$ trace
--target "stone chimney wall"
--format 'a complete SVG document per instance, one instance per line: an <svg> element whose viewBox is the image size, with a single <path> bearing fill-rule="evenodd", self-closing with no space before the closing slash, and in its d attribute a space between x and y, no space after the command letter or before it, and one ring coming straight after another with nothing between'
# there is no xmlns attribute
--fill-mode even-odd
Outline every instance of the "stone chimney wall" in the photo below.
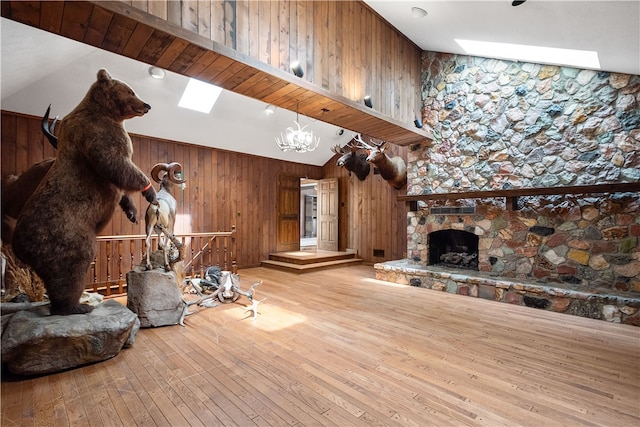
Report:
<svg viewBox="0 0 640 427"><path fill-rule="evenodd" d="M413 145L408 152L408 195L603 184L640 181L640 76L430 52L423 53L423 123L432 130L437 139L430 144ZM446 228L471 230L480 237L479 269L493 276L522 278L534 281L558 283L577 289L607 288L625 292L640 292L640 205L638 192L596 195L521 196L514 211L502 198L421 201L418 211L408 213L408 259L418 263L427 262L427 236L430 231ZM475 215L430 215L429 208L437 206L475 206Z"/></svg>
<svg viewBox="0 0 640 427"><path fill-rule="evenodd" d="M581 185L640 181L640 76L457 55L425 52L423 56L423 123L433 130L436 140L431 146L415 147L409 154L412 165L408 172L409 194L444 193L462 191Z"/></svg>

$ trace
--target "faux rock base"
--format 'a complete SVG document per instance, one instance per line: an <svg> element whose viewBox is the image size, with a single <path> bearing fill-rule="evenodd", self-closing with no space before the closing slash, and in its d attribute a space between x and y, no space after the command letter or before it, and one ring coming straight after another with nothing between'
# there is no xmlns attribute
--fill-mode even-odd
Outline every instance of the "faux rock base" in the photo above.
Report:
<svg viewBox="0 0 640 427"><path fill-rule="evenodd" d="M52 373L108 359L118 354L122 348L132 345L140 325L137 315L116 301L109 300L97 306L91 313L65 316L49 315L49 305L40 305L28 311L20 311L11 315L2 332L2 361L12 373L22 375L31 375Z"/></svg>
<svg viewBox="0 0 640 427"><path fill-rule="evenodd" d="M132 311L137 314L140 320L141 327L154 327L178 324L185 304L178 286L174 271L166 272L162 269L147 270L137 265L134 270L127 273L127 307Z"/></svg>

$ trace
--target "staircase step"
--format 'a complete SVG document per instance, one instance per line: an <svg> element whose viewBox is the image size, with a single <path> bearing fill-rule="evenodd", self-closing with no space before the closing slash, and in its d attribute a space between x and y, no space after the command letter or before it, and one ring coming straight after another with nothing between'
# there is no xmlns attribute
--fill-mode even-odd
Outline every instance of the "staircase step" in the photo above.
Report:
<svg viewBox="0 0 640 427"><path fill-rule="evenodd" d="M269 254L269 260L299 265L314 264L321 262L337 261L342 260L354 259L357 255L352 252L313 251L297 251L295 252L282 252Z"/></svg>
<svg viewBox="0 0 640 427"><path fill-rule="evenodd" d="M363 260L359 258L351 257L351 258L317 262L312 263L300 264L286 262L274 260L264 260L261 262L261 266L299 274L327 269L361 264Z"/></svg>

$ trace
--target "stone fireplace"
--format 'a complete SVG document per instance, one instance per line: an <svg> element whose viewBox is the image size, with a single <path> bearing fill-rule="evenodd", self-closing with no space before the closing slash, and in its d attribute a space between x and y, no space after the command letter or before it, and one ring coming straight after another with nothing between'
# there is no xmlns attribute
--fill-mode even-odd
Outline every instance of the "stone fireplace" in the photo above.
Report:
<svg viewBox="0 0 640 427"><path fill-rule="evenodd" d="M472 232L461 230L448 229L430 232L427 237L428 245L428 265L474 270L478 271L478 242L479 238Z"/></svg>
<svg viewBox="0 0 640 427"><path fill-rule="evenodd" d="M414 201L407 218L407 259L375 264L377 278L426 288L616 322L640 325L640 108L640 76L427 52L423 56L423 121L436 135L432 142L412 146L407 157L407 197ZM469 255L477 251L477 267L463 269L439 261Z"/></svg>

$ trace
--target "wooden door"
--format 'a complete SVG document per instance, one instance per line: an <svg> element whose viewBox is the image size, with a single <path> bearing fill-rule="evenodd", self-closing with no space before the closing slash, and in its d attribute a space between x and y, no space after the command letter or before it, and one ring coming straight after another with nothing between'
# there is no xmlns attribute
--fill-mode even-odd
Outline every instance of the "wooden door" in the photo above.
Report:
<svg viewBox="0 0 640 427"><path fill-rule="evenodd" d="M299 217L300 209L300 181L299 177L280 175L278 179L277 214L278 221L277 228L277 251L280 252L300 250L300 221Z"/></svg>
<svg viewBox="0 0 640 427"><path fill-rule="evenodd" d="M318 202L318 219L317 248L320 250L338 251L338 179L336 178L319 180L317 184Z"/></svg>

